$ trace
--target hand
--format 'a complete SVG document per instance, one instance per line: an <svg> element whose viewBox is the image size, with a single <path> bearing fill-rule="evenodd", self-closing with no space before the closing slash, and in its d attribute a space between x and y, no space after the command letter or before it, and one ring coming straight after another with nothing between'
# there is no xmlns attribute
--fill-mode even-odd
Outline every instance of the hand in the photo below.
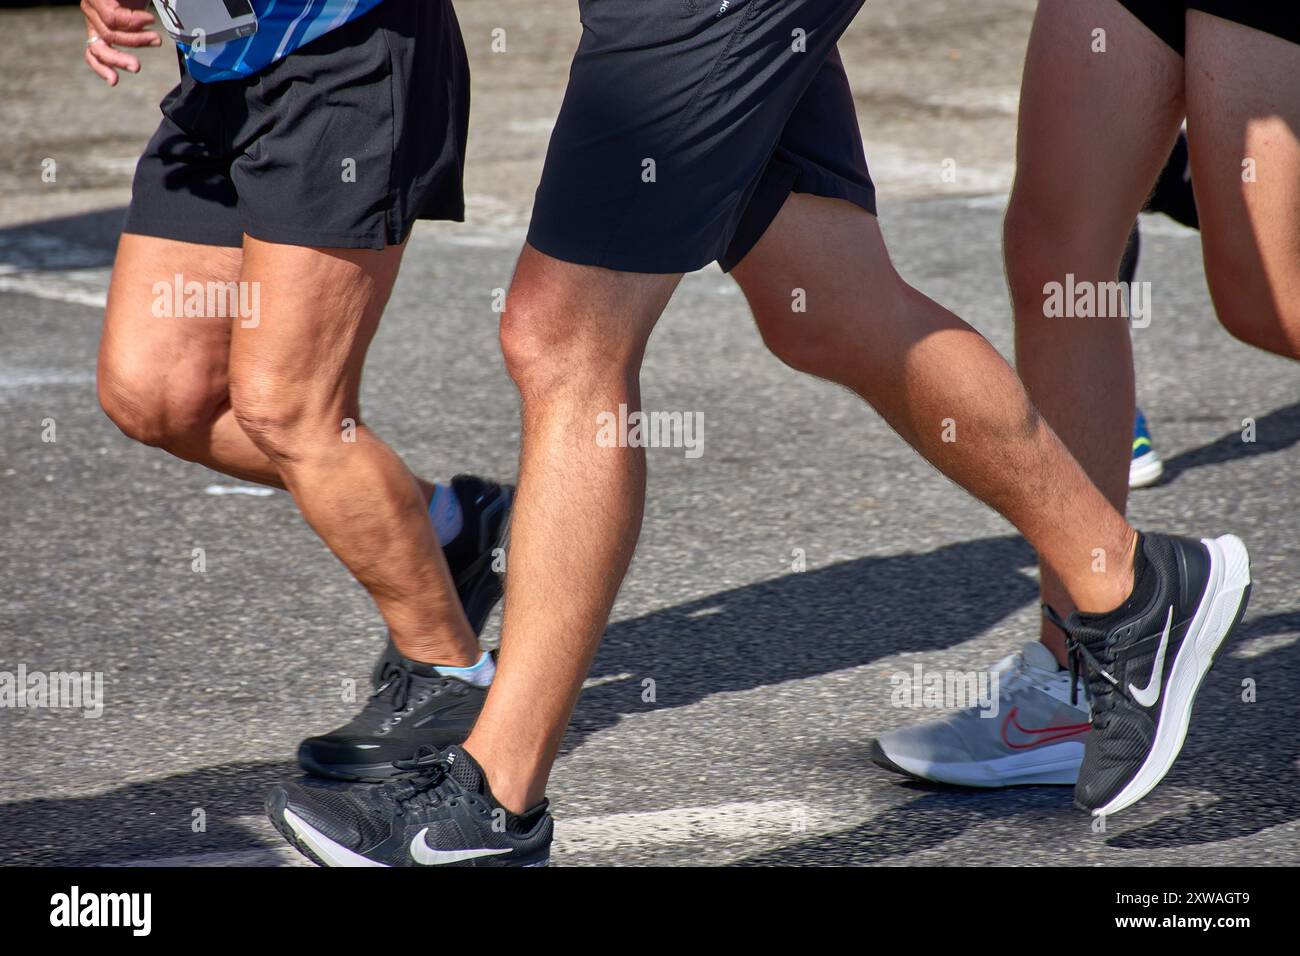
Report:
<svg viewBox="0 0 1300 956"><path fill-rule="evenodd" d="M88 38L84 53L87 64L111 87L118 83L118 69L136 73L141 69L137 56L114 49L118 46L135 48L161 45L161 35L147 29L157 19L144 9L149 0L82 0L81 7L86 21Z"/></svg>

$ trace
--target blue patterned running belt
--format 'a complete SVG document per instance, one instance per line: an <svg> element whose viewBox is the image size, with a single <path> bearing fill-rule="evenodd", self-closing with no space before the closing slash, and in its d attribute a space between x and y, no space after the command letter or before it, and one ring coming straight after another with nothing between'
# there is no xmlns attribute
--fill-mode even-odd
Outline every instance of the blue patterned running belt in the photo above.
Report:
<svg viewBox="0 0 1300 956"><path fill-rule="evenodd" d="M190 74L199 82L213 82L250 76L326 33L360 17L376 6L382 0L250 0L258 21L258 29L253 35L209 46L205 51L199 52L179 43Z"/></svg>

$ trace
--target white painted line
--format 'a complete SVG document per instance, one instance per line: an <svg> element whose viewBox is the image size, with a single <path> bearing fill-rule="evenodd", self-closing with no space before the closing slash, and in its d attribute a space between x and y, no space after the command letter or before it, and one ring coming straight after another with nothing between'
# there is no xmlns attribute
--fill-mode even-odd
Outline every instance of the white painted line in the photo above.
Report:
<svg viewBox="0 0 1300 956"><path fill-rule="evenodd" d="M792 839L802 838L828 815L798 800L775 800L677 808L668 810L601 815L575 818L557 817L555 832L555 850L568 854L597 853L650 845L668 845L713 840L734 841L751 839L760 835L789 834Z"/></svg>
<svg viewBox="0 0 1300 956"><path fill-rule="evenodd" d="M203 490L210 495L245 495L261 497L266 497L274 494L275 489L259 486L235 486L209 485Z"/></svg>
<svg viewBox="0 0 1300 956"><path fill-rule="evenodd" d="M1242 641L1235 646L1230 655L1235 658L1242 659L1254 659L1289 646L1300 640L1300 632L1269 635Z"/></svg>
<svg viewBox="0 0 1300 956"><path fill-rule="evenodd" d="M98 290L70 282L56 273L19 273L10 275L0 275L0 292L15 292L45 299L90 307L102 310L106 304L108 280L106 272L102 288Z"/></svg>
<svg viewBox="0 0 1300 956"><path fill-rule="evenodd" d="M22 369L10 370L0 369L0 388L24 388L51 385L80 385L94 382L96 378L94 371L66 372L54 369L47 370L39 369Z"/></svg>
<svg viewBox="0 0 1300 956"><path fill-rule="evenodd" d="M631 679L635 676L630 673L621 673L616 675L609 675L587 679L582 685L582 689L585 690L595 687L627 680Z"/></svg>

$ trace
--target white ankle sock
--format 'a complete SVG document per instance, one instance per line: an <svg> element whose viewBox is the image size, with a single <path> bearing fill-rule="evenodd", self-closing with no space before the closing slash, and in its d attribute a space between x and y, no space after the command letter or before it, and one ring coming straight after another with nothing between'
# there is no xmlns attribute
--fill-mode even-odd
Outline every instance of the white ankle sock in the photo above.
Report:
<svg viewBox="0 0 1300 956"><path fill-rule="evenodd" d="M477 687L487 687L491 685L496 671L495 662L489 652L484 651L478 661L474 665L467 667L455 667L439 665L435 665L435 669L444 676L456 678Z"/></svg>

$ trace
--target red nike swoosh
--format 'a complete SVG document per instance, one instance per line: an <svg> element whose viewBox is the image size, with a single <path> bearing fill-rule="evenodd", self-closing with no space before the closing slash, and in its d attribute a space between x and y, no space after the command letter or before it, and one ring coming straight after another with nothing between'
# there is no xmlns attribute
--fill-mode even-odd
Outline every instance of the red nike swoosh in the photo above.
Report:
<svg viewBox="0 0 1300 956"><path fill-rule="evenodd" d="M1026 749L1084 734L1092 728L1090 723L1051 726L1042 728L1025 728L1016 719L1018 708L1012 708L1002 726L1001 732L1004 743L1012 749ZM1033 738L1027 742L1015 743L1009 737L1008 730L1012 725L1020 732Z"/></svg>

